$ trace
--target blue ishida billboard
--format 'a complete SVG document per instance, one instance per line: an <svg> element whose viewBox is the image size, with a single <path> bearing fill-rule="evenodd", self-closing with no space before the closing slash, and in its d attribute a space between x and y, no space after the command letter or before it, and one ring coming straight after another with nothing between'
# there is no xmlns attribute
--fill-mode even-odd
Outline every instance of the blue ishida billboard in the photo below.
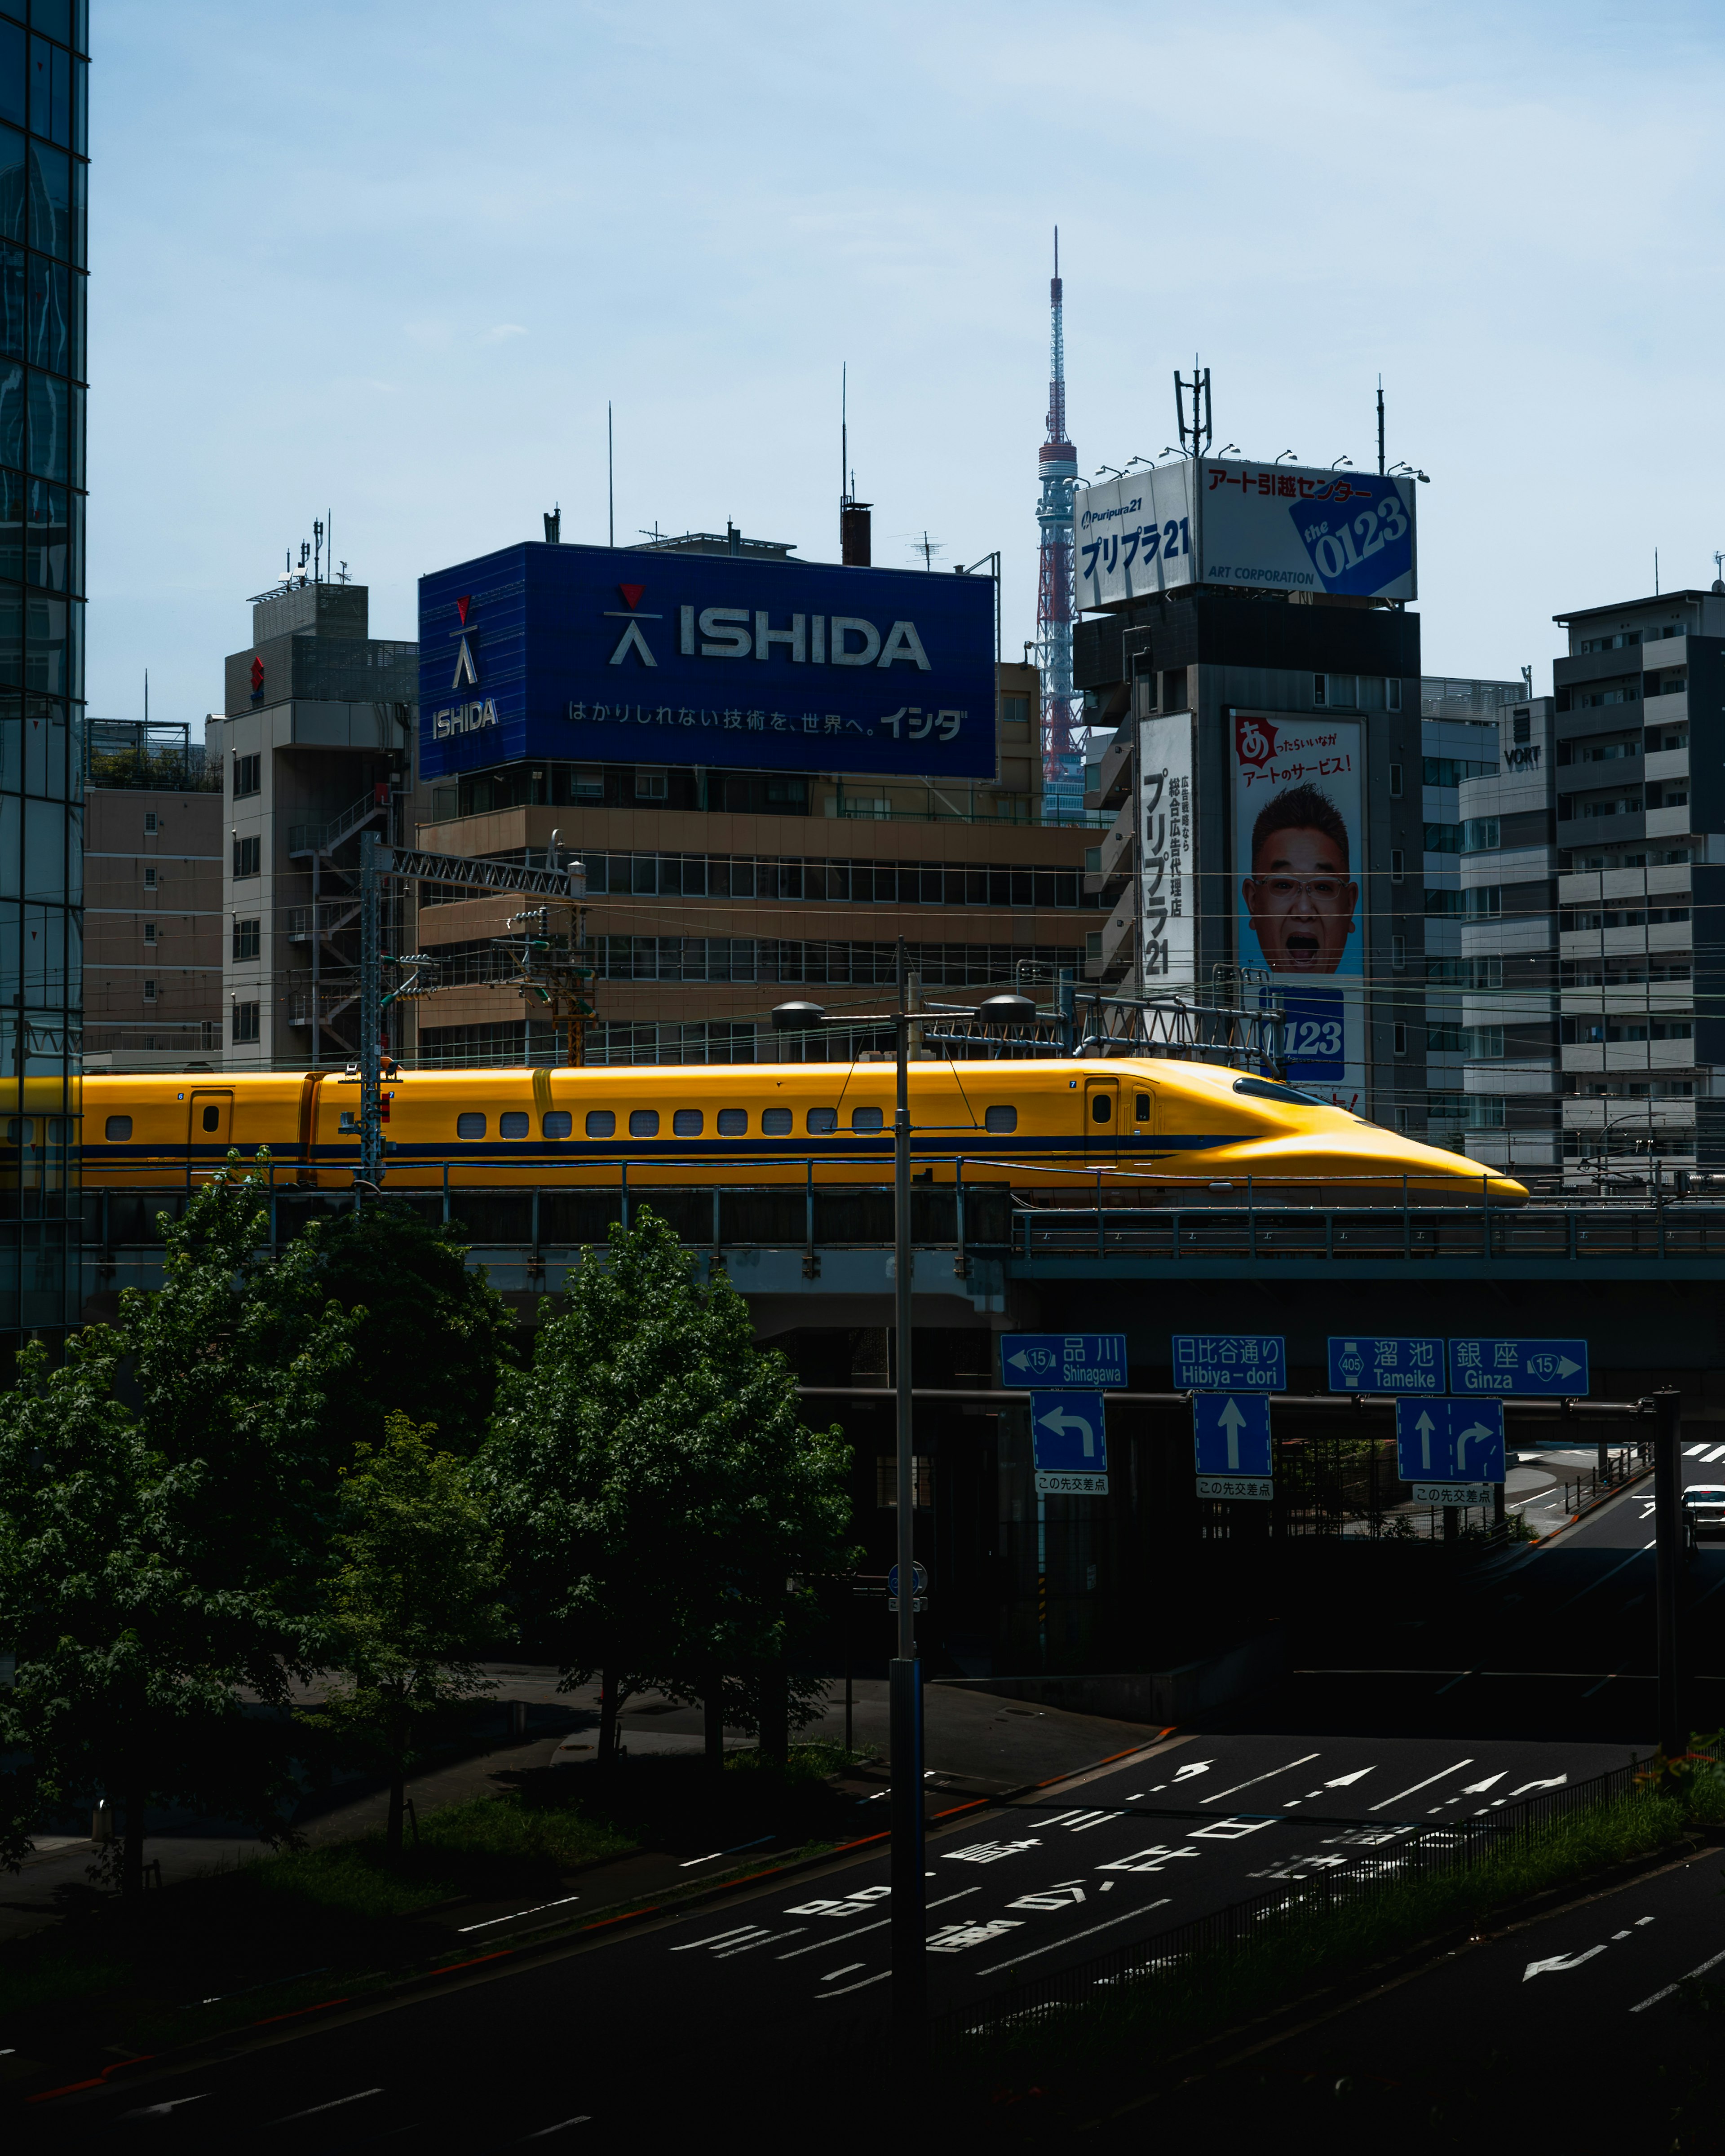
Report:
<svg viewBox="0 0 1725 2156"><path fill-rule="evenodd" d="M996 774L993 582L983 578L528 542L424 577L419 584L422 772L429 778L527 757L988 778Z"/></svg>

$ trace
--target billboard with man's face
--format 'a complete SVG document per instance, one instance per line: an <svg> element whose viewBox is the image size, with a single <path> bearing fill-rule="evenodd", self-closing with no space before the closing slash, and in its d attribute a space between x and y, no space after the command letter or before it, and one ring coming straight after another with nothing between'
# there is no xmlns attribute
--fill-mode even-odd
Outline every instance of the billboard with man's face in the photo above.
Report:
<svg viewBox="0 0 1725 2156"><path fill-rule="evenodd" d="M1236 711L1231 721L1238 951L1242 968L1266 973L1286 1014L1289 1075L1295 1083L1313 1084L1355 1108L1363 1101L1366 1045L1363 1034L1363 727L1357 719L1274 716Z"/></svg>

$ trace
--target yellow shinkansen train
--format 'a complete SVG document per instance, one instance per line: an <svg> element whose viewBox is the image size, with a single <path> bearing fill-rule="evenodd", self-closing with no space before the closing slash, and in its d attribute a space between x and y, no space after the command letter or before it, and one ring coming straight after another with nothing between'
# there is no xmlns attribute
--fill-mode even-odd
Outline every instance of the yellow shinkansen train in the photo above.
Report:
<svg viewBox="0 0 1725 2156"><path fill-rule="evenodd" d="M1169 1059L913 1063L909 1081L917 1181L973 1181L1042 1190L1104 1184L1160 1196L1307 1204L1522 1204L1524 1186L1488 1167L1376 1126L1299 1089L1219 1066ZM895 1071L888 1062L398 1071L382 1084L388 1187L582 1187L668 1185L878 1183L891 1173ZM86 1189L180 1186L214 1172L234 1147L246 1159L267 1147L280 1183L349 1189L359 1163L359 1077L334 1071L302 1074L90 1076L83 1082L81 1174Z"/></svg>

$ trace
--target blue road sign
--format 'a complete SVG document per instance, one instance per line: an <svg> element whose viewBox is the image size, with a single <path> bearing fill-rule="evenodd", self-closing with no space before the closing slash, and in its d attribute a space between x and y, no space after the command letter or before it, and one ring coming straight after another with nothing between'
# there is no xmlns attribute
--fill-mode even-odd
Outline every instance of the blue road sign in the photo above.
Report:
<svg viewBox="0 0 1725 2156"><path fill-rule="evenodd" d="M1332 1391L1379 1394L1440 1394L1445 1390L1445 1342L1441 1337L1361 1336L1331 1337L1328 1341L1329 1382Z"/></svg>
<svg viewBox="0 0 1725 2156"><path fill-rule="evenodd" d="M1476 1484L1502 1482L1505 1478L1503 1409L1498 1401L1446 1399L1399 1400L1396 1403L1398 1472L1403 1480L1413 1483Z"/></svg>
<svg viewBox="0 0 1725 2156"><path fill-rule="evenodd" d="M1036 1392L1031 1395L1031 1414L1035 1469L1055 1472L1105 1473L1107 1468L1104 1400L1099 1393Z"/></svg>
<svg viewBox="0 0 1725 2156"><path fill-rule="evenodd" d="M1272 1474L1271 1409L1267 1398L1224 1394L1195 1396L1193 1402L1195 1462L1199 1476L1269 1476Z"/></svg>
<svg viewBox="0 0 1725 2156"><path fill-rule="evenodd" d="M918 1596L926 1593L928 1583L927 1569L920 1560L913 1563L914 1591ZM890 1597L897 1597L900 1575L898 1565L895 1563L890 1568L887 1578L887 1592Z"/></svg>
<svg viewBox="0 0 1725 2156"><path fill-rule="evenodd" d="M1174 1390L1280 1393L1286 1389L1286 1342L1282 1336L1230 1335L1173 1336L1172 1348Z"/></svg>
<svg viewBox="0 0 1725 2156"><path fill-rule="evenodd" d="M1094 1390L1105 1388L1122 1388L1128 1383L1125 1335L1041 1334L1003 1334L1000 1345L1002 1381L1006 1387L1026 1388L1032 1386Z"/></svg>
<svg viewBox="0 0 1725 2156"><path fill-rule="evenodd" d="M1450 1390L1457 1394L1579 1396L1589 1390L1588 1343L1584 1339L1471 1337L1449 1340Z"/></svg>

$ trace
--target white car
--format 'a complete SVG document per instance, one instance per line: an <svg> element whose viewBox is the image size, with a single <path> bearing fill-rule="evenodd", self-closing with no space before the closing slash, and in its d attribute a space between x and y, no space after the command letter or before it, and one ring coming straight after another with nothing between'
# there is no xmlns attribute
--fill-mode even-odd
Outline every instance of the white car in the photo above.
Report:
<svg viewBox="0 0 1725 2156"><path fill-rule="evenodd" d="M1687 1487L1684 1493L1685 1513L1695 1533L1725 1533L1725 1485L1694 1485Z"/></svg>

